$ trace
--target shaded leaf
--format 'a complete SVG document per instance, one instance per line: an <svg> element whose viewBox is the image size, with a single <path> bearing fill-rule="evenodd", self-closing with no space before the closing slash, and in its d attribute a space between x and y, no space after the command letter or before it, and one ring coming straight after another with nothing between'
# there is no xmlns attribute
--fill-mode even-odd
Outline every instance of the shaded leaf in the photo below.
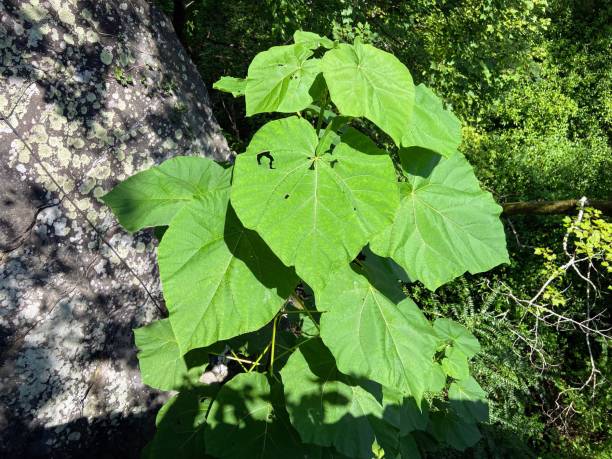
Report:
<svg viewBox="0 0 612 459"><path fill-rule="evenodd" d="M326 53L322 59L321 66L332 100L342 115L367 118L390 136L398 146L406 130L413 111L415 96L412 78L407 68L393 55L357 40L353 45L341 44Z"/></svg>
<svg viewBox="0 0 612 459"><path fill-rule="evenodd" d="M365 145L365 136L354 130L347 131L332 152L323 152L316 157L317 138L314 128L304 119L291 117L266 123L255 135L246 152L237 157L231 196L232 204L244 225L257 231L270 247L285 264L295 266L298 275L316 291L325 284L331 270L353 259L373 235L383 230L392 220L399 199L394 181L395 174L390 157L381 153L370 141L368 151L376 154L364 153L353 148L353 144Z"/></svg>
<svg viewBox="0 0 612 459"><path fill-rule="evenodd" d="M243 373L236 376L222 387L211 407L208 419L208 425L205 434L207 452L218 458L231 458L240 459L254 457L261 459L312 458L319 458L322 452L318 449L302 443L297 432L293 428L284 409L284 401L281 393L270 385L265 375L258 373Z"/></svg>
<svg viewBox="0 0 612 459"><path fill-rule="evenodd" d="M180 459L210 458L205 454L204 433L206 422L206 417L212 398L218 390L218 386L206 386L182 391L167 401L159 411L156 418L157 431L153 439L147 447L147 459L166 459L170 457Z"/></svg>
<svg viewBox="0 0 612 459"><path fill-rule="evenodd" d="M403 147L416 146L434 151L443 156L450 156L455 153L461 141L461 124L457 117L450 111L444 109L441 101L432 91L423 84L419 84L415 89L415 101L414 112L409 125L401 141Z"/></svg>
<svg viewBox="0 0 612 459"><path fill-rule="evenodd" d="M169 159L160 165L138 173L120 183L101 199L109 205L123 227L132 232L148 227L168 225L175 214L187 204L195 200L214 199L224 200L229 193L231 170L224 168L210 159L199 157L190 157L185 156Z"/></svg>
<svg viewBox="0 0 612 459"><path fill-rule="evenodd" d="M333 446L340 452L350 457L370 459L372 455L372 447L376 434L373 418L382 418L382 406L372 394L358 384L354 379L342 374L337 370L334 358L319 339L313 339L302 345L291 356L281 372L287 404L287 408L292 424L298 431L303 441L324 446Z"/></svg>
<svg viewBox="0 0 612 459"><path fill-rule="evenodd" d="M448 395L451 407L455 413L461 417L466 422L488 422L488 406L486 400L486 394L474 378L468 376L468 378L458 381L452 383L449 389Z"/></svg>
<svg viewBox="0 0 612 459"><path fill-rule="evenodd" d="M297 284L297 279L292 271L279 261L256 233L244 228L227 202L209 201L195 201L176 215L160 244L158 252L160 275L173 329L182 353L194 348L207 346L217 341L259 329L271 320Z"/></svg>
<svg viewBox="0 0 612 459"><path fill-rule="evenodd" d="M404 436L415 430L425 430L428 423L429 411L427 403L422 403L420 408L417 404L415 399L410 395L402 392L394 388L383 386L383 395L384 419L398 429L400 436Z"/></svg>
<svg viewBox="0 0 612 459"><path fill-rule="evenodd" d="M437 341L434 336L432 327L415 304L408 297L396 305L372 286L365 277L347 267L334 272L332 279L319 296L317 305L320 309L329 311L321 315L321 337L336 359L339 370L346 374L361 376L402 391L408 391L420 402L427 383L424 376L430 371Z"/></svg>
<svg viewBox="0 0 612 459"><path fill-rule="evenodd" d="M400 455L398 459L421 459L421 455L416 442L412 435L407 435L400 438Z"/></svg>
<svg viewBox="0 0 612 459"><path fill-rule="evenodd" d="M429 428L430 433L439 441L447 444L458 450L462 451L474 445L480 440L481 436L480 432L475 424L465 422L460 418L452 413L444 412L436 412L431 414L431 420Z"/></svg>
<svg viewBox="0 0 612 459"><path fill-rule="evenodd" d="M474 273L486 271L502 263L508 262L505 235L499 216L502 210L489 193L482 191L470 165L464 157L458 153L449 158L442 158L431 151L416 148L402 151L401 161L409 182L400 182L401 203L396 215L394 224L373 240L370 245L372 251L382 256L391 257L404 268L410 277L421 281L428 289L433 290L467 271Z"/></svg>

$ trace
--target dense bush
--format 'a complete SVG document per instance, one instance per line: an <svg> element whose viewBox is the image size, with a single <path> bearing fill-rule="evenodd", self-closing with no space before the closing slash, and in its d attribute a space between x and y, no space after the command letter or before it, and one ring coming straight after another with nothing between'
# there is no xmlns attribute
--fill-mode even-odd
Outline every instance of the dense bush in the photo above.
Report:
<svg viewBox="0 0 612 459"><path fill-rule="evenodd" d="M253 56L275 43L289 40L293 30L301 28L347 40L359 37L393 53L408 66L417 83L424 82L446 99L463 123L463 149L483 183L501 202L531 199L580 198L609 198L612 182L611 126L612 122L612 56L612 6L607 2L571 0L420 0L412 2L330 0L282 0L218 2L202 0L190 4L184 31L185 42L205 81L210 83L225 75L244 75ZM414 283L409 290L431 319L440 314L455 316L479 337L485 351L475 364L491 398L491 423L487 438L468 454L490 456L610 457L609 416L612 400L604 382L603 388L576 390L588 377L591 368L583 332L575 329L540 328L536 347L554 364L541 369L539 358L529 359L535 347L518 339L516 335L530 336L534 321L524 320L524 310L506 295L510 291L518 298L531 298L550 273L542 256L534 254L534 247L548 248L561 258L565 231L561 217L524 216L506 220L512 264L486 276L468 276L431 294ZM266 119L246 119L243 107L232 98L211 92L215 112L235 150L243 152L245 141ZM558 285L566 300L557 311L570 316L580 316L589 307L604 313L608 298L604 279L600 297L586 298L584 281L571 273ZM606 341L593 342L600 383L611 377ZM609 311L601 319L610 321Z"/></svg>

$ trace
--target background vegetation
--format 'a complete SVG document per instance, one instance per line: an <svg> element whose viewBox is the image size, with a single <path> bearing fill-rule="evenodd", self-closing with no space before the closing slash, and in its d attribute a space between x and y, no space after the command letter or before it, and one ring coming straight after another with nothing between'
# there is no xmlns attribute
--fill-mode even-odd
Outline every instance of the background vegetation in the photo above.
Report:
<svg viewBox="0 0 612 459"><path fill-rule="evenodd" d="M288 42L295 29L309 30L338 39L351 40L357 36L397 55L411 70L416 83L424 82L444 98L463 122L464 151L484 186L501 202L541 199L610 199L612 184L612 2L592 0L418 0L411 1L281 0L216 2L211 0L185 2L184 14L169 0L161 4L174 17L182 39L208 85L225 75L244 77L253 55L275 44ZM463 457L611 457L612 393L609 388L612 371L608 356L609 341L592 331L610 324L609 274L597 256L589 257L585 266L559 273L567 255L587 240L594 252L610 251L610 225L588 212L581 221L585 234L576 234L575 219L564 224L562 216L523 216L504 219L512 264L484 275L466 276L432 294L416 284L409 291L430 317L448 315L462 322L478 336L484 349L473 372L490 395L492 422L483 428L486 437ZM214 111L233 149L239 152L265 117L245 119L242 100L210 90ZM533 305L528 301L552 275L554 279ZM449 457L460 457L454 452L443 452Z"/></svg>

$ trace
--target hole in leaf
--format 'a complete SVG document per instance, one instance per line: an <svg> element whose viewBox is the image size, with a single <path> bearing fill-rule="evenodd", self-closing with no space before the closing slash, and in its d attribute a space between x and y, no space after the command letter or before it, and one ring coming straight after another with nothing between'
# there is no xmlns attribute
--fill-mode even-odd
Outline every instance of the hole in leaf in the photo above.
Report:
<svg viewBox="0 0 612 459"><path fill-rule="evenodd" d="M274 169L273 164L274 159L270 152L262 152L257 154L257 161L258 165L261 165L261 158L264 157L268 159L269 161L269 167L270 169Z"/></svg>
<svg viewBox="0 0 612 459"><path fill-rule="evenodd" d="M288 199L289 198L289 194L285 194L284 199Z"/></svg>

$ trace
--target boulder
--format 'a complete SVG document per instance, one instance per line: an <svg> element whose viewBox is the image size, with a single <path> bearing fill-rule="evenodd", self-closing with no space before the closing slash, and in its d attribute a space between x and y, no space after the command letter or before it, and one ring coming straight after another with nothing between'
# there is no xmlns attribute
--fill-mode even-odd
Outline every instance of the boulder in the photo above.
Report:
<svg viewBox="0 0 612 459"><path fill-rule="evenodd" d="M181 46L168 19L146 0L5 0L0 3L0 457L136 457L154 430L154 414L165 396L142 385L139 375L132 330L165 314L155 259L156 240L149 231L128 235L98 198L121 180L175 155L205 155L220 161L231 161L231 154L210 109L207 93L198 73Z"/></svg>

